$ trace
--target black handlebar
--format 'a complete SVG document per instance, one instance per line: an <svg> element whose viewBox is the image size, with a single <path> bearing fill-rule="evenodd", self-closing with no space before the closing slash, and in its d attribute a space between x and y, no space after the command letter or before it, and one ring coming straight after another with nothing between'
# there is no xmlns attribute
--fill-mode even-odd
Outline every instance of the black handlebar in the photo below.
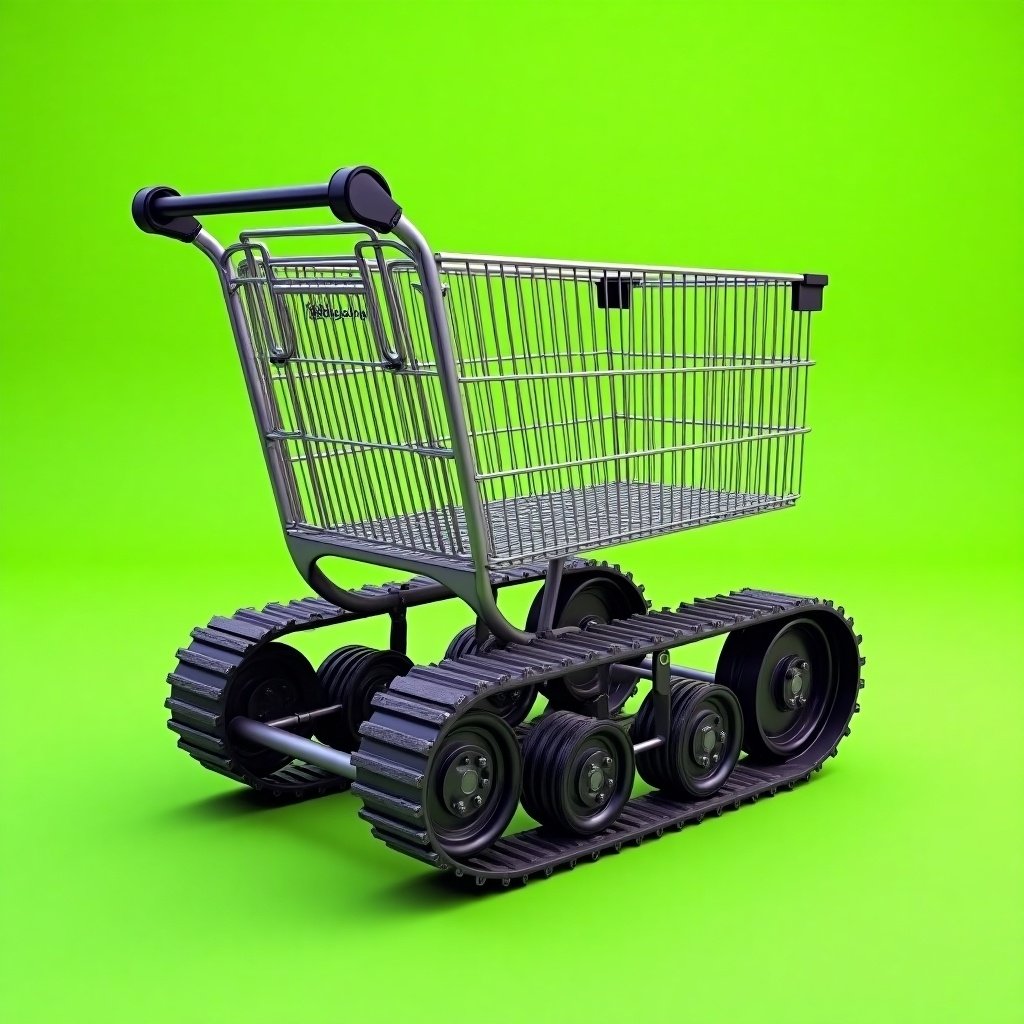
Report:
<svg viewBox="0 0 1024 1024"><path fill-rule="evenodd" d="M132 200L132 218L141 230L189 242L193 241L201 229L197 216L213 214L281 211L324 207L330 209L339 220L363 224L383 232L392 231L402 216L402 208L393 200L389 186L381 174L371 167L362 165L337 170L325 185L312 185L183 196L165 185L141 189Z"/></svg>

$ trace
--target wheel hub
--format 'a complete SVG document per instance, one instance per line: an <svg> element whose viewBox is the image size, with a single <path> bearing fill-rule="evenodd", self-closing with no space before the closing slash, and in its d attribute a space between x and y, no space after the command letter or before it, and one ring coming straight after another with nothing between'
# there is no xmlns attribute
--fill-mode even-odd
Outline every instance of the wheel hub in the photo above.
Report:
<svg viewBox="0 0 1024 1024"><path fill-rule="evenodd" d="M839 685L849 685L847 674L857 667L845 661L850 651L835 652L833 644L846 645L843 634L848 632L831 614L814 612L814 618L793 617L780 623L769 622L729 634L717 668L740 697L744 721L744 746L747 752L764 761L784 761L805 751L820 737L822 727L834 716L841 716L843 709L835 705Z"/></svg>
<svg viewBox="0 0 1024 1024"><path fill-rule="evenodd" d="M446 807L457 817L468 818L481 809L491 793L491 764L487 753L480 745L466 744L453 752L442 776L442 795Z"/></svg>
<svg viewBox="0 0 1024 1024"><path fill-rule="evenodd" d="M292 711L298 695L296 690L287 679L273 677L254 691L249 699L248 716L259 721L265 721L284 716Z"/></svg>
<svg viewBox="0 0 1024 1024"><path fill-rule="evenodd" d="M595 807L605 803L614 789L617 766L615 758L609 752L598 750L591 750L583 757L577 775L576 786L579 797L587 807Z"/></svg>
<svg viewBox="0 0 1024 1024"><path fill-rule="evenodd" d="M776 702L780 710L798 711L808 703L811 684L810 664L805 658L792 656L780 661L775 674L776 684L774 688Z"/></svg>
<svg viewBox="0 0 1024 1024"><path fill-rule="evenodd" d="M699 767L709 772L714 770L719 763L729 743L729 733L721 716L713 711L707 710L696 719L691 738L691 752L694 760Z"/></svg>

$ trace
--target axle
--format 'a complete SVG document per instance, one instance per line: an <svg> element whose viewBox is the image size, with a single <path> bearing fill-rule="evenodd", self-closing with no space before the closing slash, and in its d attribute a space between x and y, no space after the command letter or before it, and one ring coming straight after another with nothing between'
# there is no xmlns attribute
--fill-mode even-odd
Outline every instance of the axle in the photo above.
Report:
<svg viewBox="0 0 1024 1024"><path fill-rule="evenodd" d="M283 717L263 723L273 728L285 729L333 714L342 709L343 704L333 704L305 712Z"/></svg>
<svg viewBox="0 0 1024 1024"><path fill-rule="evenodd" d="M351 762L351 753L337 750L327 745L289 732L290 728L340 711L341 705L335 704L266 722L262 722L243 716L233 718L230 728L239 736L249 741L291 756L350 780L355 780L356 771ZM683 666L669 665L669 673L672 677L714 682L713 673ZM619 665L615 668L646 680L652 680L654 668L652 659L648 658L639 666ZM634 754L661 746L665 739L653 738L634 745Z"/></svg>
<svg viewBox="0 0 1024 1024"><path fill-rule="evenodd" d="M239 715L231 721L232 731L244 739L291 756L353 781L356 773L351 761L351 754L289 732L281 728Z"/></svg>
<svg viewBox="0 0 1024 1024"><path fill-rule="evenodd" d="M714 673L685 666L669 665L670 676L677 678L709 682L715 682ZM653 668L653 660L649 657L644 659L640 666L619 666L619 668L629 671L645 679L650 678Z"/></svg>

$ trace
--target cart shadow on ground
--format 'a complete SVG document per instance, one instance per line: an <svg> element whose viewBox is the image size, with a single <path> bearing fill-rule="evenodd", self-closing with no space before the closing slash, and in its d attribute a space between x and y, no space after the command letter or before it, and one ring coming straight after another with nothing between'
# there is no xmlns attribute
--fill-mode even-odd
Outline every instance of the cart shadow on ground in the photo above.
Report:
<svg viewBox="0 0 1024 1024"><path fill-rule="evenodd" d="M231 826L237 856L261 859L272 875L289 876L288 901L297 918L315 917L331 927L355 914L370 913L377 922L398 922L469 911L500 897L524 905L513 895L541 886L559 888L558 878L577 873L559 869L551 878L535 877L526 884L513 880L507 889L497 882L480 887L449 872L442 873L391 852L369 834L369 826L358 817L359 800L348 793L292 804L275 803L241 788L166 807L163 821L177 830L193 829L197 857L202 855L205 827ZM775 821L767 833L762 829L759 842L781 854L786 846L786 822L796 812L801 819L814 813L815 803L841 800L850 812L850 828L865 820L880 799L898 799L899 785L894 793L890 767L861 755L855 769L843 760L831 761L815 780L792 794L786 792L692 827L710 842L717 825L731 832L741 820L752 826L758 818ZM632 862L626 868L633 872L632 844L581 869L587 872L603 867L607 873L622 855ZM246 827L248 821L295 846L277 846L270 850L260 834ZM297 847L303 857L303 871L298 876L291 872ZM913 788L916 773L909 763L903 786ZM728 845L738 849L735 836Z"/></svg>
<svg viewBox="0 0 1024 1024"><path fill-rule="evenodd" d="M339 898L335 906L340 915L351 911L354 904L372 905L375 914L392 913L398 917L445 910L523 888L522 883L515 883L506 891L500 884L481 886L395 855L370 835L369 826L357 817L358 802L347 792L294 804L275 802L245 788L216 794L167 808L166 816L177 828L238 822L242 819L258 819L261 827L279 822L281 832L329 857L334 867L327 878L317 878L315 873L306 874L311 904L323 906L325 893L335 886ZM345 884L345 867L355 868L359 876L359 887ZM202 845L201 827L197 832L196 845ZM313 868L313 858L306 865Z"/></svg>

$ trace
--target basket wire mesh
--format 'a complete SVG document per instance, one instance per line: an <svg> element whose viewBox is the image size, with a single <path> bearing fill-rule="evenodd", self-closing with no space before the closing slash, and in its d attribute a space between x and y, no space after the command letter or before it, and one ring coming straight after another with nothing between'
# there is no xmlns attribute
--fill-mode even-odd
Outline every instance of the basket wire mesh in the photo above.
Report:
<svg viewBox="0 0 1024 1024"><path fill-rule="evenodd" d="M502 568L789 506L800 494L806 424L806 377L810 361L810 314L791 310L792 276L443 254L438 257L461 406L473 456L472 477L485 528L487 568ZM289 469L287 502L293 523L356 546L376 544L463 564L472 560L451 430L415 263L390 241L363 240L342 256L274 256L251 234L234 248L234 276L266 394L277 419L267 439L282 446Z"/></svg>

